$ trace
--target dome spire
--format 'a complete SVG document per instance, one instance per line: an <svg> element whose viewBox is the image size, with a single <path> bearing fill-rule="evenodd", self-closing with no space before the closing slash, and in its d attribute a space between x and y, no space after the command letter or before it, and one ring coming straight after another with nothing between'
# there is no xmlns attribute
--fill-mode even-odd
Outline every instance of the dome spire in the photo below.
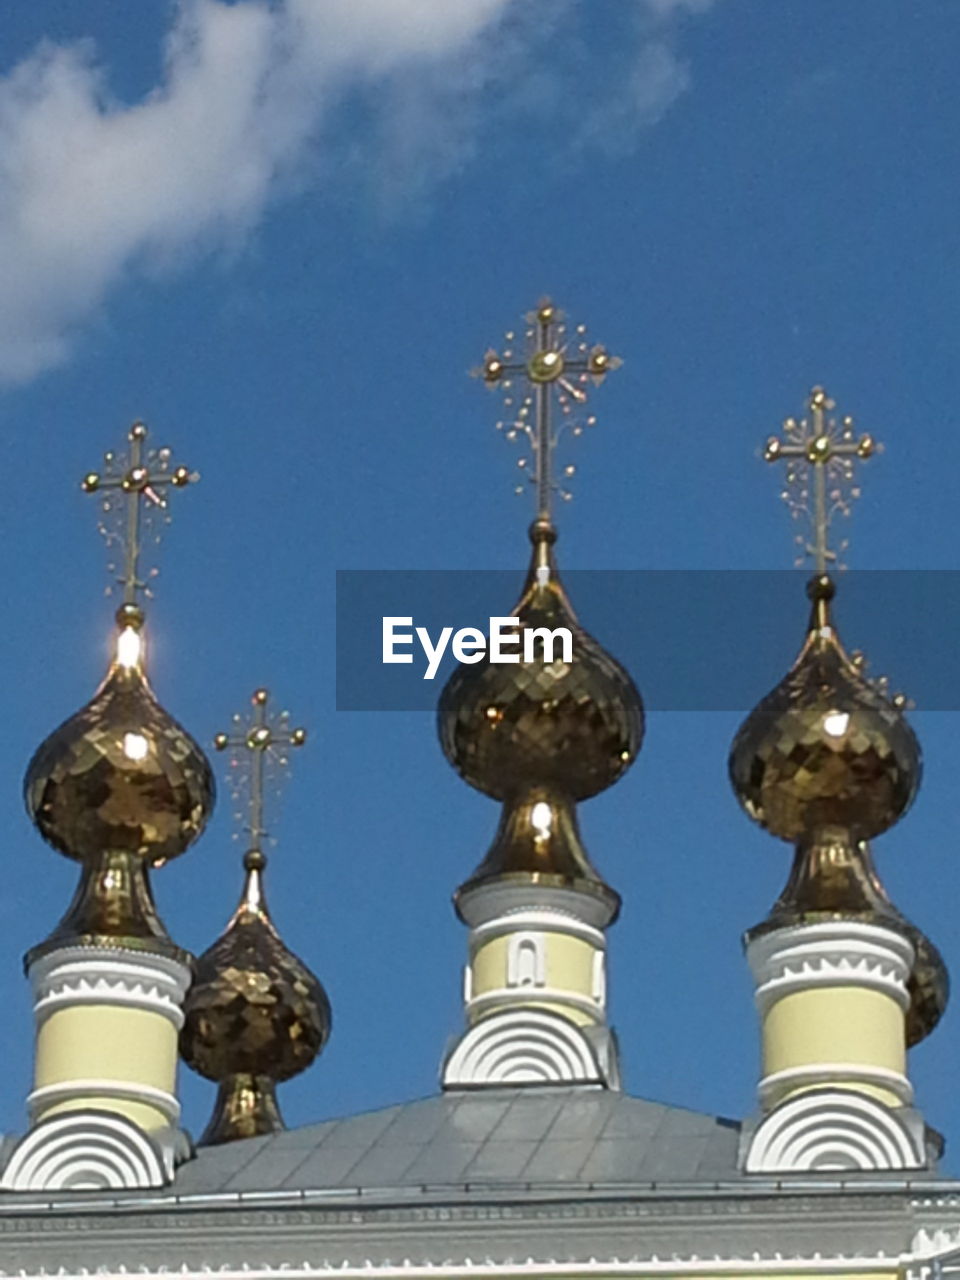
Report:
<svg viewBox="0 0 960 1280"><path fill-rule="evenodd" d="M578 416L590 389L621 363L604 348L587 342L583 325L570 332L559 308L544 299L527 316L521 354L516 333L507 333L504 352L488 351L476 375L502 393L506 417L497 424L508 440L527 447L517 462L535 493L531 564L515 610L523 655L515 662L460 665L443 689L438 710L438 731L446 757L468 783L503 804L500 824L485 858L456 894L456 909L471 931L467 1005L469 1028L448 1057L443 1078L447 1088L513 1081L617 1085L616 1048L605 1022L604 929L616 917L621 900L592 864L580 839L576 805L614 784L635 760L643 735L643 704L629 674L580 626L555 567L554 498L569 499L573 464L558 466L558 450L566 433L578 435L595 420ZM570 654L557 652L560 632L570 633Z"/></svg>
<svg viewBox="0 0 960 1280"><path fill-rule="evenodd" d="M232 731L218 733L214 739L214 747L221 752L231 749L230 763L235 801L241 802L245 796L248 808L245 826L250 841L249 848L261 851L268 834L264 822L265 785L269 772L281 772L288 767L290 748L298 748L306 742L306 729L289 727L290 714L286 711L276 714L268 710L269 692L262 688L255 691L251 698L252 711L246 718L238 713L234 715ZM242 809L235 815L242 820Z"/></svg>
<svg viewBox="0 0 960 1280"><path fill-rule="evenodd" d="M847 1108L852 1093L883 1099L903 1125L907 1165L927 1160L922 1121L911 1107L912 1089L906 1074L903 1048L927 1036L941 1016L948 994L947 972L935 947L891 902L877 874L868 842L894 825L909 808L919 787L922 769L920 746L903 714L905 699L888 695L884 682L867 679L862 660L850 656L842 645L831 612L836 585L828 570L837 566L847 543L831 536L834 516L846 516L858 495L854 468L879 448L870 435L855 435L851 418L832 418L833 402L820 386L808 397L808 418L785 420L785 438L770 437L764 458L787 463L784 497L794 517L809 520L810 533L797 536L799 566L812 560L815 571L806 588L812 607L806 638L788 674L747 717L732 743L729 765L732 787L748 815L773 834L796 845L789 881L766 919L745 934L746 951L758 984L757 998L763 1020L764 1068L759 1095L766 1115L747 1147L746 1168L766 1172L787 1169L773 1153L788 1147L779 1128L788 1112L777 1110L807 1090L837 1087ZM817 1106L830 1107L812 1095L797 1111L797 1124L814 1124ZM850 1037L858 1018L874 1025L874 1043Z"/></svg>
<svg viewBox="0 0 960 1280"><path fill-rule="evenodd" d="M634 760L642 735L642 703L627 673L581 628L558 575L554 550L557 535L553 520L553 499L569 500L573 464L566 465L557 477L556 454L565 434L579 435L596 420L577 415L588 399L588 389L623 363L599 344L589 345L584 324L570 331L563 312L548 298L527 314L522 353L517 352L518 334L508 331L502 354L490 349L474 374L501 391L509 417L496 423L508 440L528 446L517 462L535 493L535 517L529 531L533 554L522 594L513 611L523 631L551 632L562 626L573 634L573 662L556 662L541 638L534 662L460 666L440 695L439 732L446 757L470 784L506 804L500 828L486 859L459 893L490 877L520 875L560 884L573 884L607 899L614 916L620 900L591 865L580 839L574 804L611 786Z"/></svg>
<svg viewBox="0 0 960 1280"><path fill-rule="evenodd" d="M115 581L108 587L108 594L119 588L123 599L115 617L119 632L116 643L116 660L121 667L139 669L143 662L144 601L153 597L152 582L159 572L156 565L149 565L144 576L147 544L155 546L160 542L163 526L170 523L169 490L182 488L199 480L199 474L182 465L175 465L169 447L147 448L148 430L143 421L135 421L127 433L127 452L105 452L103 471L89 471L80 483L84 493L99 495L101 513L98 527L105 540L111 556L108 569Z"/></svg>
<svg viewBox="0 0 960 1280"><path fill-rule="evenodd" d="M825 575L831 565L842 568L839 557L847 548L847 539L842 539L830 546L834 516L849 517L853 502L861 495L855 479L856 462L866 460L882 448L869 434L855 435L853 417L845 416L839 422L832 415L836 405L822 386L814 386L807 400L808 416L798 420L790 416L783 421L783 437L770 436L765 444L764 457L769 463L786 462L785 486L781 495L795 519L809 523L809 535L796 535L798 567L811 560L817 575Z"/></svg>
<svg viewBox="0 0 960 1280"><path fill-rule="evenodd" d="M833 419L834 402L820 386L813 389L807 402L809 417L784 422L785 438L769 437L763 454L768 462L786 461L786 485L781 494L795 519L808 518L813 535L797 534L798 566L812 559L816 570L806 586L812 608L806 638L786 680L761 702L738 733L731 756L731 772L736 792L750 815L781 838L810 840L820 828L846 828L855 841L877 836L898 820L913 801L922 770L918 743L902 714L904 698L888 698L884 685L865 678L862 658L850 657L842 645L831 614L837 586L828 571L848 545L845 539L830 544L833 516L847 516L860 491L855 482L855 461L868 458L879 448L870 435L855 436L852 418ZM762 760L749 755L755 749L763 751Z"/></svg>
<svg viewBox="0 0 960 1280"><path fill-rule="evenodd" d="M182 854L202 831L213 805L214 784L205 755L179 724L159 704L145 675L143 601L153 595L149 584L158 572L153 566L143 578L143 547L148 538L159 542L158 520L169 522L166 491L195 481L199 476L172 463L170 449L146 449L147 428L139 421L129 429L127 453L106 452L103 473L89 472L81 483L87 493L102 493L100 530L116 555L109 566L124 597L115 617L118 632L113 660L93 699L49 736L33 756L24 781L27 808L42 836L61 853L84 864L81 882L70 908L53 935L30 956L71 939L120 939L178 951L169 940L154 907L146 871Z"/></svg>
<svg viewBox="0 0 960 1280"><path fill-rule="evenodd" d="M106 452L103 472L89 471L80 483L84 493L101 495L101 517L99 528L111 550L118 548L119 552L108 568L121 588L125 607L140 606L143 599L151 597L150 581L159 571L151 565L146 579L142 578L145 540L151 539L156 544L160 539L160 522L169 523L168 489L184 487L199 480L199 474L181 465L174 465L170 448L147 449L148 428L141 420L129 428L127 453Z"/></svg>
<svg viewBox="0 0 960 1280"><path fill-rule="evenodd" d="M488 349L482 366L472 371L490 387L501 390L506 416L496 424L509 441L527 445L516 464L528 480L515 488L520 495L531 485L535 493L535 529L552 527L554 499L570 500L569 483L575 473L575 464L567 464L558 470L557 452L565 433L580 436L586 427L596 425L594 416L579 417L576 411L587 403L590 384L598 385L623 362L600 344L588 344L585 325L577 325L571 334L564 313L546 297L526 315L522 354L517 352L517 332L507 331L503 353Z"/></svg>
<svg viewBox="0 0 960 1280"><path fill-rule="evenodd" d="M302 1072L313 1062L328 1038L331 1020L329 1002L322 986L306 966L283 944L267 908L262 881L267 862L263 848L270 838L265 822L265 788L287 771L290 750L304 745L306 730L290 727L289 712L271 713L267 690L260 688L251 696L252 712L246 717L236 713L231 731L214 737L216 749L230 752L229 765L238 818L249 842L244 858L245 879L239 903L223 934L196 962L193 981L185 1005L185 1022L181 1037L181 1055L192 1068L218 1085L218 1096L201 1144L208 1145L280 1130L284 1127L276 1099L276 1084Z"/></svg>

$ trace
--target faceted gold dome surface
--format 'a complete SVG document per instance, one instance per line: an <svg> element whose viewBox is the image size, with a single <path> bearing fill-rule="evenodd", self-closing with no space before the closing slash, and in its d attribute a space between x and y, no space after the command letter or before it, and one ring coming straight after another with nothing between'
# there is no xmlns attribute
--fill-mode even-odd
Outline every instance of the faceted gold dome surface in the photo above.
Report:
<svg viewBox="0 0 960 1280"><path fill-rule="evenodd" d="M215 789L211 769L203 751L184 729L160 706L140 669L115 664L91 701L47 738L31 760L24 782L25 800L29 813L45 839L66 856L85 862L111 850L140 855L149 865L158 865L183 853L202 831L213 807Z"/></svg>
<svg viewBox="0 0 960 1280"><path fill-rule="evenodd" d="M641 746L644 724L642 700L628 673L579 625L552 567L548 581L540 582L534 574L513 615L520 619L520 629L569 627L573 636L571 663L561 661L558 647L554 662L492 663L487 659L477 665L461 665L450 678L441 695L438 711L438 731L447 759L471 785L495 799L505 800L533 784L555 790L575 801L586 799L612 785L632 764Z"/></svg>
<svg viewBox="0 0 960 1280"><path fill-rule="evenodd" d="M872 839L893 825L910 806L921 778L921 752L915 735L896 705L862 676L841 647L831 626L813 630L789 674L755 709L741 727L733 743L729 763L732 786L747 813L775 835L793 842L828 828L843 828L856 840Z"/></svg>
<svg viewBox="0 0 960 1280"><path fill-rule="evenodd" d="M237 1074L263 1076L282 1082L308 1068L330 1036L331 1010L323 986L303 963L284 946L257 892L252 899L248 892L222 936L196 962L194 980L184 1005L185 1021L180 1040L182 1058L201 1075L220 1083Z"/></svg>

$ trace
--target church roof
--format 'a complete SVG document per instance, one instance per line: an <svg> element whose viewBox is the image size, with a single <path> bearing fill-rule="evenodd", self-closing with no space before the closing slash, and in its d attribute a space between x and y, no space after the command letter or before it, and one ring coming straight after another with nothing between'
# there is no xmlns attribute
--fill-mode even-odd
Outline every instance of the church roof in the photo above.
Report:
<svg viewBox="0 0 960 1280"><path fill-rule="evenodd" d="M262 1137L203 1149L179 1170L172 1192L184 1195L230 1192L335 1190L454 1187L467 1189L492 1184L582 1185L647 1182L712 1182L738 1178L736 1163L739 1128L734 1122L631 1097L615 1091L549 1087L489 1089L451 1093Z"/></svg>
<svg viewBox="0 0 960 1280"><path fill-rule="evenodd" d="M538 1275L648 1275L651 1269L738 1271L761 1258L776 1259L773 1270L883 1270L929 1236L932 1249L945 1220L955 1227L960 1184L925 1174L820 1175L775 1179L737 1173L738 1124L606 1090L575 1088L507 1088L453 1092L364 1114L202 1149L178 1170L173 1186L163 1190L0 1194L0 1275L238 1272L315 1274L328 1271L350 1280L372 1274L469 1276L498 1268Z"/></svg>

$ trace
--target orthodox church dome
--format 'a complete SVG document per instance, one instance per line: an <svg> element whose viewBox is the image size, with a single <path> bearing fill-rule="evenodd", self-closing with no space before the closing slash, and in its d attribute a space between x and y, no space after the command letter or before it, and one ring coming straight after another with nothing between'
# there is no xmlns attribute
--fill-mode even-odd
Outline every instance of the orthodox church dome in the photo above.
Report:
<svg viewBox="0 0 960 1280"><path fill-rule="evenodd" d="M151 688L143 666L143 614L137 605L125 604L117 613L116 655L105 678L89 703L55 730L39 747L25 772L24 793L26 808L43 838L58 851L81 864L80 882L66 913L50 936L30 951L27 962L62 945L90 944L159 951L183 962L190 958L172 942L154 906L148 871L182 855L203 831L214 806L215 782L207 757L186 730L161 706Z"/></svg>
<svg viewBox="0 0 960 1280"><path fill-rule="evenodd" d="M154 867L182 854L202 831L213 807L215 788L209 762L196 741L160 706L139 663L128 665L115 661L91 701L52 733L38 748L27 769L24 785L26 806L41 834L58 851L81 862L113 849L135 854Z"/></svg>
<svg viewBox="0 0 960 1280"><path fill-rule="evenodd" d="M506 800L533 784L560 792L575 803L611 787L635 760L642 741L644 725L642 699L626 670L580 626L557 575L551 549L557 534L548 522L538 521L530 528L535 556L524 592L512 615L520 618L520 662L504 664L489 661L456 669L440 698L438 724L441 743L448 760L468 783L496 800ZM553 629L566 626L573 634L572 661L542 661L542 640L534 661L523 661L523 635L535 628Z"/></svg>
<svg viewBox="0 0 960 1280"><path fill-rule="evenodd" d="M326 1043L331 1029L331 1010L324 988L303 962L284 945L270 917L263 894L262 873L267 859L254 849L245 855L246 881L241 901L220 938L195 961L194 979L184 1006L185 1022L180 1036L181 1055L192 1069L226 1088L203 1141L210 1143L282 1128L273 1093L273 1084L291 1078L309 1067Z"/></svg>
<svg viewBox="0 0 960 1280"><path fill-rule="evenodd" d="M552 549L557 536L549 519L539 519L531 526L532 562L522 596L511 616L519 617L520 662L500 664L489 661L458 667L443 690L438 707L438 732L447 759L472 786L504 804L499 827L487 855L457 894L458 909L468 891L480 884L506 877L580 889L604 901L611 920L619 911L619 897L591 864L579 833L576 804L613 785L631 765L640 751L644 728L642 698L626 670L580 626L559 579ZM542 637L535 641L533 661L524 661L523 637L535 628L553 629L567 627L573 636L569 663L555 650L551 661L545 661Z"/></svg>
<svg viewBox="0 0 960 1280"><path fill-rule="evenodd" d="M299 1073L312 1063L329 1036L331 1014L324 988L303 962L285 946L272 922L262 892L260 873L266 859L255 851L246 855L247 881L242 900L220 938L196 960L194 979L185 1008L186 1021L181 1038L182 1054L190 1066L209 1079L218 1081L233 1073L264 1074L280 1082Z"/></svg>
<svg viewBox="0 0 960 1280"><path fill-rule="evenodd" d="M760 702L742 725L732 746L728 768L735 793L748 814L773 834L794 842L826 829L842 828L855 840L871 839L890 828L908 809L919 787L922 769L919 743L897 705L863 675L843 649L826 611L834 589L828 577L813 578L811 585L815 616L801 652L784 680Z"/></svg>

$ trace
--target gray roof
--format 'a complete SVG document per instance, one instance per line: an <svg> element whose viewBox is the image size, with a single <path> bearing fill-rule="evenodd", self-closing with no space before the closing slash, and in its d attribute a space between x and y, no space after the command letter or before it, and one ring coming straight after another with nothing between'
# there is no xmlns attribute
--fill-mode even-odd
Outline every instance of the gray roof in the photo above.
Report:
<svg viewBox="0 0 960 1280"><path fill-rule="evenodd" d="M960 1225L960 1185L926 1175L914 1180L891 1176L756 1178L737 1173L738 1126L731 1122L598 1089L540 1088L458 1092L201 1151L179 1169L173 1187L147 1192L0 1194L0 1276L230 1269L287 1272L379 1267L439 1273L480 1260L510 1269L523 1262L582 1264L606 1259L629 1265L647 1260L744 1259L778 1256L789 1260L865 1259L874 1270L907 1255L919 1229L935 1232Z"/></svg>
<svg viewBox="0 0 960 1280"><path fill-rule="evenodd" d="M173 1190L182 1195L232 1192L471 1187L493 1184L578 1185L693 1181L708 1183L735 1179L739 1126L733 1122L608 1091L577 1088L513 1089L460 1091L264 1137L203 1149L179 1170Z"/></svg>

